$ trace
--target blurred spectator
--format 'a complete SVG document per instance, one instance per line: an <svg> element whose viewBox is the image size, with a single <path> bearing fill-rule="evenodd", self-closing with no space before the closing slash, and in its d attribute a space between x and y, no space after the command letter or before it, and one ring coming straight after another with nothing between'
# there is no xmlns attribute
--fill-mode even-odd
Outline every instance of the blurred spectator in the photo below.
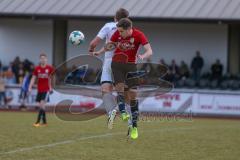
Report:
<svg viewBox="0 0 240 160"><path fill-rule="evenodd" d="M21 87L20 96L20 100L22 109L24 106L25 108L25 103L27 96L29 86L32 75L32 73L27 72L23 79Z"/></svg>
<svg viewBox="0 0 240 160"><path fill-rule="evenodd" d="M0 71L0 106L6 105L6 100L5 85L5 81L2 73Z"/></svg>
<svg viewBox="0 0 240 160"><path fill-rule="evenodd" d="M0 72L2 72L3 68L1 60L0 63Z"/></svg>
<svg viewBox="0 0 240 160"><path fill-rule="evenodd" d="M211 66L212 75L212 79L216 80L221 79L223 70L223 65L221 64L219 59L217 59L215 63Z"/></svg>
<svg viewBox="0 0 240 160"><path fill-rule="evenodd" d="M174 74L178 74L179 72L179 68L176 63L175 60L172 60L172 62L170 66L169 67L170 71Z"/></svg>
<svg viewBox="0 0 240 160"><path fill-rule="evenodd" d="M32 62L27 59L26 58L23 62L23 67L25 72L31 72L31 68L32 70L31 66L34 64Z"/></svg>
<svg viewBox="0 0 240 160"><path fill-rule="evenodd" d="M193 73L193 78L196 82L200 82L199 81L201 75L201 71L204 65L204 61L200 54L200 51L196 51L196 57L194 57L191 64L191 68Z"/></svg>
<svg viewBox="0 0 240 160"><path fill-rule="evenodd" d="M4 76L6 80L7 84L15 84L16 83L14 74L12 70L12 66L10 65L6 71L4 72Z"/></svg>
<svg viewBox="0 0 240 160"><path fill-rule="evenodd" d="M188 66L184 61L181 61L181 64L179 68L179 72L180 78L184 78L184 79L188 78L190 74Z"/></svg>
<svg viewBox="0 0 240 160"><path fill-rule="evenodd" d="M172 82L176 82L179 77L179 68L176 63L175 60L172 60L172 62L170 66L169 67L169 73L170 79L168 79Z"/></svg>
<svg viewBox="0 0 240 160"><path fill-rule="evenodd" d="M21 84L23 80L25 74L24 67L23 63L20 63L18 69L19 67L18 71L18 75L17 73L18 77L16 77L18 83Z"/></svg>
<svg viewBox="0 0 240 160"><path fill-rule="evenodd" d="M12 71L14 74L16 78L16 83L19 83L19 78L18 80L19 74L19 66L21 62L19 57L17 56L14 60L11 66L12 66Z"/></svg>
<svg viewBox="0 0 240 160"><path fill-rule="evenodd" d="M159 62L160 64L165 66L168 67L168 65L166 64L164 59L160 59Z"/></svg>

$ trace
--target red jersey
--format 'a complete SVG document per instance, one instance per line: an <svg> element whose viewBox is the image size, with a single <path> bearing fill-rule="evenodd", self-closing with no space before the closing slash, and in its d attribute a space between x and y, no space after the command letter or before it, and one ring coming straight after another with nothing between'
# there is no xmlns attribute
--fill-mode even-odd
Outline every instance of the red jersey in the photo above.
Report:
<svg viewBox="0 0 240 160"><path fill-rule="evenodd" d="M121 37L119 31L117 31L112 35L111 40L113 42L117 42L117 47L114 52L114 55L112 60L116 62L120 62L123 56L120 56L123 55L126 57L127 57L127 62L132 63L136 63L136 56L140 45L144 45L148 44L148 41L144 33L137 29L133 28L133 31L131 36L125 38Z"/></svg>
<svg viewBox="0 0 240 160"><path fill-rule="evenodd" d="M38 92L48 92L50 88L50 83L49 79L51 74L52 74L54 70L52 66L48 65L44 66L46 67L38 66L36 66L34 70L33 75L37 77L38 81L37 84Z"/></svg>

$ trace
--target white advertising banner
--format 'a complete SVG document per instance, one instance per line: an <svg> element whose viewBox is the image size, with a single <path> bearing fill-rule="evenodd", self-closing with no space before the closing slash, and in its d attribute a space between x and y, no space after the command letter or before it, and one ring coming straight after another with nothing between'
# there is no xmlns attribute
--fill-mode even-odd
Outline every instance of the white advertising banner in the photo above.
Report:
<svg viewBox="0 0 240 160"><path fill-rule="evenodd" d="M206 114L229 115L240 115L240 94L222 93L210 92L204 92L204 93L196 91L192 92L177 91L177 92L173 91L162 95L155 95L154 97L150 97L140 100L140 111L153 112L179 112L183 113L190 112L194 114ZM102 102L102 100L97 98L87 97L79 95L75 95L63 94L58 92L54 92L54 93L50 95L50 100L48 104L49 106L53 106L63 100L72 100L74 106L84 106L94 108L99 106ZM10 106L14 107L18 107L21 105L20 94L20 87L8 87L6 93L8 101ZM36 97L36 90L33 91L26 101L26 106L33 107L37 106L36 105L35 101Z"/></svg>
<svg viewBox="0 0 240 160"><path fill-rule="evenodd" d="M78 95L74 95L64 94L54 91L49 97L49 101L47 104L47 106L54 106L60 102L64 100L71 100L73 101L72 105L74 106L78 106L89 107L94 108L98 106L102 103L102 100L100 99ZM22 102L21 98L20 97L20 92L21 92L19 87L15 87L11 88L7 88L6 92L6 96L8 101L8 105L12 107L12 108L16 108L20 106ZM34 107L38 104L35 102L37 93L36 89L33 89L31 93L27 98L25 102L25 106L32 107Z"/></svg>
<svg viewBox="0 0 240 160"><path fill-rule="evenodd" d="M143 100L140 106L140 110L143 111L164 112L190 112L198 114L209 114L230 115L240 115L240 95L232 94L224 94L210 93L212 94L204 93L188 93L174 92L170 92L172 93L167 93L163 95L156 95L155 97L147 98Z"/></svg>

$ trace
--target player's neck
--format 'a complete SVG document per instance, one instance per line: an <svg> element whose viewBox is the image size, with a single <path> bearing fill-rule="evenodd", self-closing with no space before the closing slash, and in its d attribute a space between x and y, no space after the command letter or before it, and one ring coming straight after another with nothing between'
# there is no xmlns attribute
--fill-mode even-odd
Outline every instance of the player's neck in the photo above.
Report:
<svg viewBox="0 0 240 160"><path fill-rule="evenodd" d="M47 66L47 64L41 64L39 65L43 68Z"/></svg>
<svg viewBox="0 0 240 160"><path fill-rule="evenodd" d="M133 33L133 29L132 29L129 31L129 35L125 38L131 37Z"/></svg>

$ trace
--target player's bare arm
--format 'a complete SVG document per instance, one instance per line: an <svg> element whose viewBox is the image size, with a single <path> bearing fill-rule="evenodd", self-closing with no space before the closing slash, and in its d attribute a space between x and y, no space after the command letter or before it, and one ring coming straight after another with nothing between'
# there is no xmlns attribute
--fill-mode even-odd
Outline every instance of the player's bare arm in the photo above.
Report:
<svg viewBox="0 0 240 160"><path fill-rule="evenodd" d="M28 90L30 93L32 90L32 88L36 80L36 77L37 76L33 75L30 82Z"/></svg>
<svg viewBox="0 0 240 160"><path fill-rule="evenodd" d="M143 46L143 47L145 51L143 54L138 54L138 58L141 60L143 60L149 58L152 54L152 49L150 44L149 43Z"/></svg>
<svg viewBox="0 0 240 160"><path fill-rule="evenodd" d="M91 55L98 56L105 53L105 48L103 46L100 50L91 52Z"/></svg>
<svg viewBox="0 0 240 160"><path fill-rule="evenodd" d="M93 55L90 53L94 52L94 51L96 47L101 41L102 39L100 37L96 36L90 43L89 48L88 50L91 55Z"/></svg>
<svg viewBox="0 0 240 160"><path fill-rule="evenodd" d="M117 43L115 42L109 41L109 42L105 44L104 49L106 51L112 51L117 47Z"/></svg>

